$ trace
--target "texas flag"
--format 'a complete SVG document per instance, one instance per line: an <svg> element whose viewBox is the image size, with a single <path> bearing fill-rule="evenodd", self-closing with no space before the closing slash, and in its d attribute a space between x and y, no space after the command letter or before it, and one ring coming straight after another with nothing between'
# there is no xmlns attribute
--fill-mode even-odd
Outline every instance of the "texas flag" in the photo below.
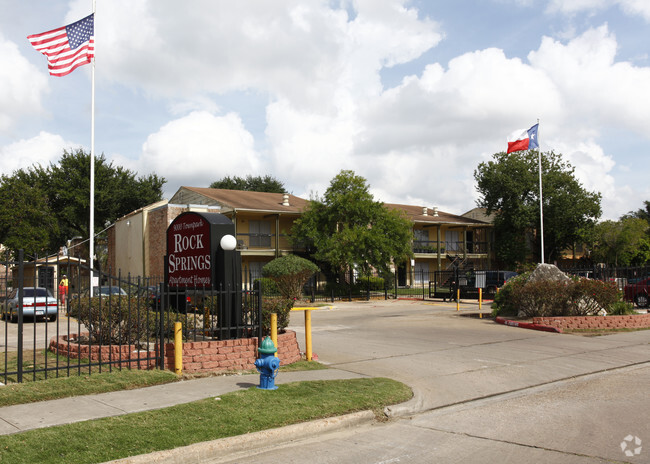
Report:
<svg viewBox="0 0 650 464"><path fill-rule="evenodd" d="M538 123L527 130L518 130L516 131L508 137L508 144L507 153L524 150L529 150L539 148L538 139Z"/></svg>

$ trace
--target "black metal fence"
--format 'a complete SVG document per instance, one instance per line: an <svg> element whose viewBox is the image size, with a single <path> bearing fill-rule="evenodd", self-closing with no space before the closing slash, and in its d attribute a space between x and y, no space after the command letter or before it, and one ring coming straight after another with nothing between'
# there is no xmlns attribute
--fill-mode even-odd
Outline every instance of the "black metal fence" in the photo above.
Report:
<svg viewBox="0 0 650 464"><path fill-rule="evenodd" d="M364 275L354 271L336 275L320 273L315 274L303 287L303 299L310 302L329 302L376 299L415 298L419 299L438 298L445 300L456 298L459 290L461 299L478 299L480 288L484 299L493 298L496 291L513 273L508 271L492 270L463 270L455 269L440 271L429 271L418 269L410 271L410 275L400 278L395 274L384 276L376 274ZM260 274L244 270L248 281L261 283L263 295L270 297L279 296L279 291L271 279L263 278ZM400 280L408 282L408 284L400 285Z"/></svg>
<svg viewBox="0 0 650 464"><path fill-rule="evenodd" d="M181 322L185 341L219 340L262 336L262 307L261 292L247 281L243 288L196 289L191 291L166 289L159 279L117 275L99 270L92 271L82 262L60 257L25 260L21 252L15 260L6 257L0 263L0 313L2 324L0 343L5 351L0 365L0 383L33 381L55 377L90 374L120 369L165 368L165 345L173 340L175 322ZM60 285L64 275L69 283L67 291ZM90 291L91 274L94 284Z"/></svg>

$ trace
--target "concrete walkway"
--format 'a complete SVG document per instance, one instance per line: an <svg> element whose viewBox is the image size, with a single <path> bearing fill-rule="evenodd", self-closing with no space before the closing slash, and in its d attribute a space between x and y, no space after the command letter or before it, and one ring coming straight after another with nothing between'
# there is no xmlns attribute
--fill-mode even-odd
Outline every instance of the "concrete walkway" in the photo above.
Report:
<svg viewBox="0 0 650 464"><path fill-rule="evenodd" d="M59 425L162 408L217 396L222 394L259 385L259 375L255 374L229 375L209 377L154 386L140 389L66 398L62 399L4 407L0 408L0 436L34 429ZM364 375L336 369L304 371L282 373L276 378L276 385L298 381L329 380L368 377Z"/></svg>

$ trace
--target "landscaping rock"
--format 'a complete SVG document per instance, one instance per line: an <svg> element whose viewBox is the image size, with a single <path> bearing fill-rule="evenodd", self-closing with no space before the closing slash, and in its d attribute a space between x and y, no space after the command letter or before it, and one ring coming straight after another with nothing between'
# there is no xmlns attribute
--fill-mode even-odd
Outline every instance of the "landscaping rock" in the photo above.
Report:
<svg viewBox="0 0 650 464"><path fill-rule="evenodd" d="M549 280L550 281L566 281L570 280L568 276L560 270L557 266L550 264L538 264L535 270L530 274L529 281L533 282Z"/></svg>

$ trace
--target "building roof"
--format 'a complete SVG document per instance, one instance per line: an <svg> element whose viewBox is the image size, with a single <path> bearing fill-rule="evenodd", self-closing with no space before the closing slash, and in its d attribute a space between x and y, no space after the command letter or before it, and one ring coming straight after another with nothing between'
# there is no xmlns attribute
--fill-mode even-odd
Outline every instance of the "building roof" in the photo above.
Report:
<svg viewBox="0 0 650 464"><path fill-rule="evenodd" d="M289 194L261 192L206 188L190 187L182 186L170 200L171 204L183 204L188 203L220 205L223 209L258 211L281 213L299 214L306 208L309 202L299 197ZM285 195L287 196L288 202L288 206L284 204Z"/></svg>
<svg viewBox="0 0 650 464"><path fill-rule="evenodd" d="M388 209L399 210L405 212L408 219L416 223L443 224L450 224L470 226L484 226L489 224L485 222L475 219L460 216L430 208L419 206L395 204L384 204Z"/></svg>

